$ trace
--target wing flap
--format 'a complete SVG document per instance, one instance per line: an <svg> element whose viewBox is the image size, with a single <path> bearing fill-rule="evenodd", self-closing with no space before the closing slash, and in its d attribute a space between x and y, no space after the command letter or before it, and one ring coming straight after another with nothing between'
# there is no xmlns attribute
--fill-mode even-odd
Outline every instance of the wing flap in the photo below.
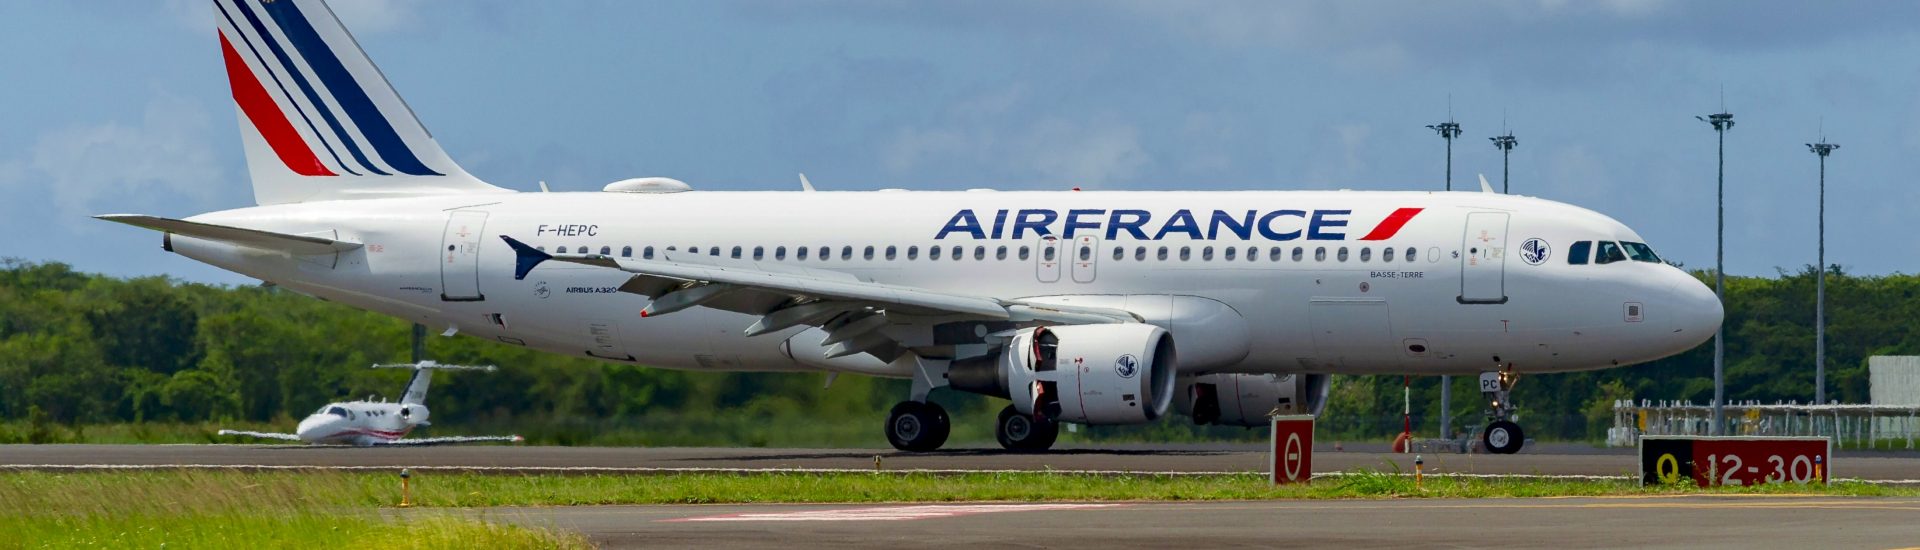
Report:
<svg viewBox="0 0 1920 550"><path fill-rule="evenodd" d="M298 255L311 255L332 254L361 248L362 244L306 235L297 235L136 214L110 214L94 216L98 219L175 234L268 250L282 251Z"/></svg>

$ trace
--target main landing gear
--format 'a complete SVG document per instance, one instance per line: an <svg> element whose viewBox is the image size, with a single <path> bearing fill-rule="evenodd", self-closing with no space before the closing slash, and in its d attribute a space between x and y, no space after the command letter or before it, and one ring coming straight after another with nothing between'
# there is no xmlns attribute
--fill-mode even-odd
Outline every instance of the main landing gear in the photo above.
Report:
<svg viewBox="0 0 1920 550"><path fill-rule="evenodd" d="M1482 435L1483 448L1494 454L1513 454L1518 452L1525 442L1524 433L1518 424L1510 420L1514 408L1510 401L1510 393L1519 376L1511 371L1511 364L1506 371L1483 372L1480 376L1480 388L1484 397L1489 401L1489 409L1486 414L1488 423Z"/></svg>
<svg viewBox="0 0 1920 550"><path fill-rule="evenodd" d="M999 413L996 425L996 438L1003 448L1012 451L1044 451L1051 447L1058 435L1059 423L1037 415L1021 414L1011 403Z"/></svg>
<svg viewBox="0 0 1920 550"><path fill-rule="evenodd" d="M950 434L950 419L944 408L932 402L904 401L893 407L886 425L886 434L889 441L896 449L917 452L934 450L942 446Z"/></svg>

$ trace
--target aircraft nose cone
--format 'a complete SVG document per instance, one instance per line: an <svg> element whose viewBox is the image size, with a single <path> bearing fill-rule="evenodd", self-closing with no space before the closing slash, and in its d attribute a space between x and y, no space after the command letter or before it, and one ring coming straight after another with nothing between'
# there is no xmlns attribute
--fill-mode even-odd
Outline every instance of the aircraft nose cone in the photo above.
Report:
<svg viewBox="0 0 1920 550"><path fill-rule="evenodd" d="M1713 336L1721 326L1724 319L1723 305L1710 287L1688 276L1672 286L1672 328L1687 348L1700 344Z"/></svg>
<svg viewBox="0 0 1920 550"><path fill-rule="evenodd" d="M317 437L318 431L327 424L327 420L323 418L310 416L299 423L296 430L296 436L305 441L311 441Z"/></svg>

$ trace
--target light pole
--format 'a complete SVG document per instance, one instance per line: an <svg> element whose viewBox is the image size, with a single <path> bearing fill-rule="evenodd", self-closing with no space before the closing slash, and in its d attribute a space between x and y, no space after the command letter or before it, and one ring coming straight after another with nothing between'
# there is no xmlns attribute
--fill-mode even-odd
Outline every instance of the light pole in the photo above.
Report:
<svg viewBox="0 0 1920 550"><path fill-rule="evenodd" d="M1724 307L1724 133L1734 126L1733 115L1724 112L1695 118L1712 125L1718 136L1718 170L1716 204L1717 210L1715 290L1717 298ZM1723 374L1724 352L1724 321L1716 330L1714 341L1714 396L1712 420L1710 426L1713 435L1721 435L1724 427L1724 378Z"/></svg>
<svg viewBox="0 0 1920 550"><path fill-rule="evenodd" d="M1517 140L1510 132L1505 135L1488 138L1493 142L1495 147L1499 148L1503 153L1503 181L1502 194L1510 194L1510 190L1508 162L1511 150L1517 146Z"/></svg>
<svg viewBox="0 0 1920 550"><path fill-rule="evenodd" d="M1808 148L1819 157L1818 244L1817 269L1816 338L1816 361L1815 404L1826 404L1824 368L1824 328L1825 276L1827 264L1824 259L1824 168L1827 157L1840 146L1836 144L1826 143L1823 137L1820 143L1807 144Z"/></svg>
<svg viewBox="0 0 1920 550"><path fill-rule="evenodd" d="M1434 131L1446 141L1445 189L1451 192L1451 141L1461 135L1461 126L1450 118L1448 121L1432 125L1425 126ZM1440 437L1445 438L1451 437L1450 426L1450 412L1451 376L1442 375L1441 380L1441 402Z"/></svg>
<svg viewBox="0 0 1920 550"><path fill-rule="evenodd" d="M1451 191L1451 141L1461 134L1461 127L1457 122L1449 121L1432 125L1425 126L1437 132L1439 136L1446 140L1446 190Z"/></svg>

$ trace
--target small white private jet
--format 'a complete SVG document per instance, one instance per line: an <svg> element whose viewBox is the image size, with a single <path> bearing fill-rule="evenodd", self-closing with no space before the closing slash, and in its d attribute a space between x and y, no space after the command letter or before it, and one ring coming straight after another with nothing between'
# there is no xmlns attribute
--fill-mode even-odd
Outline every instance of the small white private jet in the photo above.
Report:
<svg viewBox="0 0 1920 550"><path fill-rule="evenodd" d="M490 442L522 442L522 436L463 436L402 439L414 429L429 424L429 412L424 400L434 370L470 370L495 371L495 366L479 366L441 365L431 360L413 364L375 364L373 368L411 368L416 370L399 402L374 401L370 400L329 403L300 422L294 433L275 433L232 430L219 430L219 434L304 442L308 444L369 446L386 445L421 445Z"/></svg>

